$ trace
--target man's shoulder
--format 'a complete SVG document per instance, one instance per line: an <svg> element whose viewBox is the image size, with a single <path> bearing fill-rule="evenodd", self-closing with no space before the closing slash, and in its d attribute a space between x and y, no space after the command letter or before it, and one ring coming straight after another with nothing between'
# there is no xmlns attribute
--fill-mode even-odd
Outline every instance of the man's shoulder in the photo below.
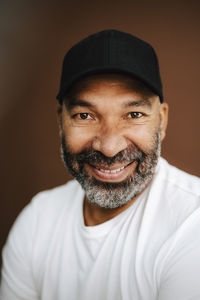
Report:
<svg viewBox="0 0 200 300"><path fill-rule="evenodd" d="M31 202L31 206L32 206L39 212L43 212L45 211L49 213L51 212L55 214L55 213L60 211L61 210L65 207L69 209L73 204L76 197L77 198L82 198L84 193L81 187L77 181L75 180L70 180L65 184L46 190L40 192L34 196Z"/></svg>
<svg viewBox="0 0 200 300"><path fill-rule="evenodd" d="M192 195L195 197L199 197L200 195L200 178L196 176L190 174L168 163L165 159L161 158L159 164L159 178L160 176L163 182L164 182L165 186L177 191Z"/></svg>
<svg viewBox="0 0 200 300"><path fill-rule="evenodd" d="M78 193L76 192L80 192L81 187L77 181L75 180L70 180L64 184L45 190L41 191L37 194L35 195L33 199L50 199L48 200L55 198L55 197L61 199L65 199L72 194L72 195Z"/></svg>
<svg viewBox="0 0 200 300"><path fill-rule="evenodd" d="M39 193L34 196L30 203L23 209L15 221L14 225L11 231L11 236L34 236L37 240L44 234L50 237L56 226L59 222L59 220L63 219L63 214L65 214L65 220L70 215L72 210L74 210L79 206L84 194L79 184L74 180L73 180L61 186L56 187L52 189L46 190ZM34 233L37 232L37 234Z"/></svg>
<svg viewBox="0 0 200 300"><path fill-rule="evenodd" d="M197 177L189 174L169 164L165 159L161 158L159 162L158 166L153 182L151 186L151 190L148 201L151 205L150 204L151 210L153 206L156 210L156 215L160 215L160 222L163 223L163 222L169 227L168 223L170 218L173 230L181 224L192 214L196 211L200 209L200 179Z"/></svg>

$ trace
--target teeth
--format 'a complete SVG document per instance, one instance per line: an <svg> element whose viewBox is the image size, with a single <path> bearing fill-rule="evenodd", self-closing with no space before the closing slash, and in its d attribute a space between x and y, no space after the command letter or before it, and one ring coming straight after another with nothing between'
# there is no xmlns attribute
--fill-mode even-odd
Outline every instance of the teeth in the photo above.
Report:
<svg viewBox="0 0 200 300"><path fill-rule="evenodd" d="M113 170L103 169L96 167L96 168L102 172L107 173L114 173L112 174L119 172L126 167L124 167L123 165L123 167L116 169Z"/></svg>

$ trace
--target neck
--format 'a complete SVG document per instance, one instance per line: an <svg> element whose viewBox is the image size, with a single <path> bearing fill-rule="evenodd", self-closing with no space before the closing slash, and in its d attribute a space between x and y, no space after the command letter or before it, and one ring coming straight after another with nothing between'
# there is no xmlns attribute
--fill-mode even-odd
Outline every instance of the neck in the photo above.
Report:
<svg viewBox="0 0 200 300"><path fill-rule="evenodd" d="M101 207L96 204L92 203L85 197L84 202L83 211L84 217L84 221L86 226L93 226L101 224L113 218L125 210L134 203L137 198L138 198L140 194L124 205L120 207L111 209L109 208L105 208Z"/></svg>

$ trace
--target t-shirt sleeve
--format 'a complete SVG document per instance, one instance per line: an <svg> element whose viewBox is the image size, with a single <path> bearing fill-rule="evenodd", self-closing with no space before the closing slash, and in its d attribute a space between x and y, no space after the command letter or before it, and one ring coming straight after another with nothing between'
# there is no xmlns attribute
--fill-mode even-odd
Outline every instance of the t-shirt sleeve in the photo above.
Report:
<svg viewBox="0 0 200 300"><path fill-rule="evenodd" d="M198 209L193 215L179 231L175 236L170 248L164 259L164 261L159 290L159 295L157 300L200 300L200 236L199 232L200 228L200 214Z"/></svg>
<svg viewBox="0 0 200 300"><path fill-rule="evenodd" d="M32 271L31 259L32 253L32 246L34 242L34 227L36 221L32 204L29 204L21 213L15 222L10 232L2 253L3 262L2 267L1 283L0 294L0 300L39 300L39 296L37 294Z"/></svg>

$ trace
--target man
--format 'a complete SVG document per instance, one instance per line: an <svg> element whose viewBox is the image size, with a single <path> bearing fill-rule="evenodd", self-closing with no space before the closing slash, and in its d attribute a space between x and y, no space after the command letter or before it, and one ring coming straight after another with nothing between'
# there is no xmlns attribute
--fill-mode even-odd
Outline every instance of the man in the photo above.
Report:
<svg viewBox="0 0 200 300"><path fill-rule="evenodd" d="M62 147L62 157L67 168L75 179L63 186L38 194L19 216L9 236L3 252L3 262L1 296L1 300L62 300L66 299L73 300L122 300L173 300L200 299L200 237L199 233L200 215L199 179L173 167L160 157L161 142L164 138L167 124L168 106L164 103L157 59L153 48L145 42L129 34L113 30L107 30L88 37L73 47L67 54L64 60L60 89L57 98L59 102L58 114Z"/></svg>

